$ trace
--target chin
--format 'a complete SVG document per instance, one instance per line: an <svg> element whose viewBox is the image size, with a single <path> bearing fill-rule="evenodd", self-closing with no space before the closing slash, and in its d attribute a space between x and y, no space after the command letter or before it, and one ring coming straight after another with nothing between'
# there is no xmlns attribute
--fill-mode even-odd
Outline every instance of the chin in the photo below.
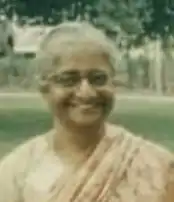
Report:
<svg viewBox="0 0 174 202"><path fill-rule="evenodd" d="M67 119L71 120L69 121L73 123L74 123L74 124L82 127L83 126L89 126L89 127L94 125L97 124L102 121L104 117L103 112L104 111L99 108L99 109L94 108L96 109L87 110L85 109L74 108L67 111L66 115L67 113Z"/></svg>

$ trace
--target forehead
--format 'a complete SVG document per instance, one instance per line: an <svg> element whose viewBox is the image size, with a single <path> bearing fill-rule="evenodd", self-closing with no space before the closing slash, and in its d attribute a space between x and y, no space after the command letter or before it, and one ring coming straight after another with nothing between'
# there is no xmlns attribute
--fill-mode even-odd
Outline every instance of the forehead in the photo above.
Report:
<svg viewBox="0 0 174 202"><path fill-rule="evenodd" d="M83 72L93 70L95 69L100 70L109 71L111 70L111 66L110 62L109 57L107 54L100 52L96 52L82 51L80 52L75 52L72 54L68 56L65 56L61 57L61 59L59 65L57 65L58 71L77 70Z"/></svg>

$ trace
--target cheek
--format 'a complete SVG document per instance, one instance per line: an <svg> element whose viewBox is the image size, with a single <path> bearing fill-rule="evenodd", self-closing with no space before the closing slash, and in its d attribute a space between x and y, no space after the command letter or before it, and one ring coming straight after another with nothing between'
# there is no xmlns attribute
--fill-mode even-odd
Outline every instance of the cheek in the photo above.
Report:
<svg viewBox="0 0 174 202"><path fill-rule="evenodd" d="M50 90L49 94L51 105L58 107L62 105L69 100L72 95L72 90L68 89L60 88L59 88L54 87L50 88Z"/></svg>
<svg viewBox="0 0 174 202"><path fill-rule="evenodd" d="M115 102L115 91L114 87L108 86L106 86L97 90L99 95L100 95L100 99L103 100L104 104L105 104L104 111L106 115L108 115L112 109Z"/></svg>
<svg viewBox="0 0 174 202"><path fill-rule="evenodd" d="M114 98L115 94L115 90L114 86L110 85L106 86L105 86L101 88L98 88L97 90L101 97L105 98L106 99L111 99L112 100Z"/></svg>

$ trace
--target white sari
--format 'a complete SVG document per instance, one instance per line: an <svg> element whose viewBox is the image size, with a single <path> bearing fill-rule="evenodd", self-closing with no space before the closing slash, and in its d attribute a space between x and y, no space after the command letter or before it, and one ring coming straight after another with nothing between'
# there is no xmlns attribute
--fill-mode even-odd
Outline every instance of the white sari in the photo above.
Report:
<svg viewBox="0 0 174 202"><path fill-rule="evenodd" d="M7 202L75 202L161 202L168 202L166 198L166 188L168 181L168 170L173 157L169 152L161 148L134 136L122 128L111 127L108 134L103 138L87 161L87 162L74 173L64 174L64 168L60 159L49 150L45 138L40 137L30 142L17 152L16 152L8 163L2 163L0 171L0 201ZM10 175L6 181L5 173L7 170ZM21 167L17 164L20 160L22 164ZM4 182L9 184L2 187ZM18 166L18 168L14 167L9 166Z"/></svg>

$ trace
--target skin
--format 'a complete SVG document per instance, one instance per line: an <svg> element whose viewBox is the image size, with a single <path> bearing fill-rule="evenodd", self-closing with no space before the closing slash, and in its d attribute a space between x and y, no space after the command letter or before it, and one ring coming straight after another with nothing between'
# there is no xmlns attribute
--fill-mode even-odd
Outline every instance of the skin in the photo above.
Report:
<svg viewBox="0 0 174 202"><path fill-rule="evenodd" d="M48 84L49 82L48 92L43 95L51 110L53 115L55 132L54 139L54 148L58 154L65 162L67 161L73 165L80 164L86 160L104 135L106 135L106 131L105 131L107 123L105 122L112 109L114 101L114 95L115 91L113 75L113 71L110 65L108 58L105 54L91 51L82 51L76 52L70 56L62 56L58 64L55 64L54 71L55 72L49 79Z"/></svg>

